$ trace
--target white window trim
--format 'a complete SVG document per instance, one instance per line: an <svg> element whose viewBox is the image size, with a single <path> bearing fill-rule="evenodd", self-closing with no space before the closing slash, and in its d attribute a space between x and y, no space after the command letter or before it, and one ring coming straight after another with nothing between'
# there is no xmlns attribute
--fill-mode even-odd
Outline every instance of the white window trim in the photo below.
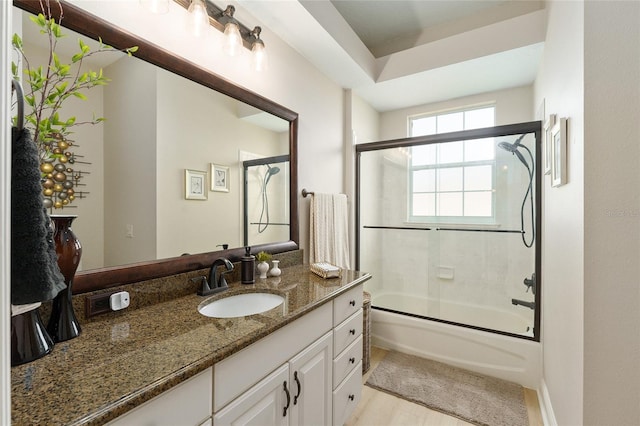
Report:
<svg viewBox="0 0 640 426"><path fill-rule="evenodd" d="M481 226L485 228L499 228L500 226L496 221L496 199L495 195L496 185L496 159L494 154L494 159L486 160L451 163L442 164L445 167L466 167L474 165L490 165L492 169L492 177L491 216L438 216L436 206L436 215L432 216L413 216L413 193L412 175L415 170L432 169L437 170L442 167L437 164L430 166L412 166L409 159L408 170L409 172L407 178L410 181L408 186L412 190L408 193L407 204L407 211L408 213L407 224L422 224L441 227L466 227ZM412 130L414 120L435 117L442 115L457 113L463 113L479 109L493 108L494 116L494 120L491 126L495 125L496 106L494 102L476 105L427 113L416 114L408 117L408 133L409 137L414 137ZM438 191L437 188L432 193L437 194L447 191ZM463 195L467 192L476 192L474 191L465 191L464 188L460 191Z"/></svg>

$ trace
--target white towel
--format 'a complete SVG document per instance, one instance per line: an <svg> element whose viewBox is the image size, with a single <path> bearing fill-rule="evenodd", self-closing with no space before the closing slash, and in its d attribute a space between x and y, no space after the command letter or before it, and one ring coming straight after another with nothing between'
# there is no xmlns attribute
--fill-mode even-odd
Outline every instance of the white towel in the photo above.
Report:
<svg viewBox="0 0 640 426"><path fill-rule="evenodd" d="M344 269L350 269L348 231L348 206L346 194L326 194L316 193L311 200L310 213L310 263L321 262L327 262Z"/></svg>

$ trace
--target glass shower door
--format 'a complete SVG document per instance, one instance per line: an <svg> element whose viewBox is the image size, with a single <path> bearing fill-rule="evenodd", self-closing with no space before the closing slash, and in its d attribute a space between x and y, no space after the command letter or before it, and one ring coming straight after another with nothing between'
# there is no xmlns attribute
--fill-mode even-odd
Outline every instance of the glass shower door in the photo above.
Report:
<svg viewBox="0 0 640 426"><path fill-rule="evenodd" d="M539 225L539 198L535 195L540 178L536 171L536 154L538 150L539 122L528 126L516 125L387 142L367 144L357 149L358 192L357 197L357 267L372 274L372 279L364 286L372 295L372 307L379 309L526 337L533 337L537 321L536 273L539 269L536 229ZM514 129L513 133L505 132L506 127Z"/></svg>

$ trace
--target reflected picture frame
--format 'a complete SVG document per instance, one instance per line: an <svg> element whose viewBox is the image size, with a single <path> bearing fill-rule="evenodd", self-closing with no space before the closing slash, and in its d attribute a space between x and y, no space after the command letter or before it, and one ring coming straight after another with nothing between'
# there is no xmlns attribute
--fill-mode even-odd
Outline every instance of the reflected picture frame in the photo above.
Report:
<svg viewBox="0 0 640 426"><path fill-rule="evenodd" d="M185 169L185 199L190 200L207 200L208 196L207 175L207 171L202 171L189 169Z"/></svg>
<svg viewBox="0 0 640 426"><path fill-rule="evenodd" d="M219 192L229 192L229 167L211 163L210 167L211 169L211 190Z"/></svg>
<svg viewBox="0 0 640 426"><path fill-rule="evenodd" d="M551 172L552 160L552 149L551 145L552 141L552 129L556 122L557 118L556 114L550 114L548 118L544 123L543 136L543 150L544 170L544 174L548 176Z"/></svg>
<svg viewBox="0 0 640 426"><path fill-rule="evenodd" d="M558 187L567 183L567 120L564 118L559 118L551 129L551 147L552 153L551 176L551 187Z"/></svg>

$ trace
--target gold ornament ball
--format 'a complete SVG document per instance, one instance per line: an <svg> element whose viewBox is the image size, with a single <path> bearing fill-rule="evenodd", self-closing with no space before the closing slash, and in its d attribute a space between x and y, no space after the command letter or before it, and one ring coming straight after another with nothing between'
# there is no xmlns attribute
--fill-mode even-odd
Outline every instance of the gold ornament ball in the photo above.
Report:
<svg viewBox="0 0 640 426"><path fill-rule="evenodd" d="M66 141L62 140L60 141L58 141L57 146L61 149L63 150L68 148L69 146L69 145Z"/></svg>
<svg viewBox="0 0 640 426"><path fill-rule="evenodd" d="M60 163L67 163L68 159L67 157L63 156L59 158Z"/></svg>
<svg viewBox="0 0 640 426"><path fill-rule="evenodd" d="M59 183L56 183L53 188L53 189L55 192L59 192L63 190L63 185Z"/></svg>
<svg viewBox="0 0 640 426"><path fill-rule="evenodd" d="M62 208L62 204L63 205L61 201L56 201L54 204L54 208Z"/></svg>
<svg viewBox="0 0 640 426"><path fill-rule="evenodd" d="M47 174L52 172L54 169L54 167L52 163L44 162L46 163L41 163L40 168L40 169L42 172Z"/></svg>
<svg viewBox="0 0 640 426"><path fill-rule="evenodd" d="M50 196L53 195L54 191L52 189L48 188L47 188L43 190L43 194L46 196Z"/></svg>
<svg viewBox="0 0 640 426"><path fill-rule="evenodd" d="M75 200L75 195L69 195L69 196L68 200L71 201Z"/></svg>
<svg viewBox="0 0 640 426"><path fill-rule="evenodd" d="M66 174L61 172L59 172L55 174L54 173L53 178L54 180L60 182L62 182L66 180Z"/></svg>
<svg viewBox="0 0 640 426"><path fill-rule="evenodd" d="M64 199L63 201L62 199L62 203L63 205L67 205L69 204L69 200L68 199Z"/></svg>

